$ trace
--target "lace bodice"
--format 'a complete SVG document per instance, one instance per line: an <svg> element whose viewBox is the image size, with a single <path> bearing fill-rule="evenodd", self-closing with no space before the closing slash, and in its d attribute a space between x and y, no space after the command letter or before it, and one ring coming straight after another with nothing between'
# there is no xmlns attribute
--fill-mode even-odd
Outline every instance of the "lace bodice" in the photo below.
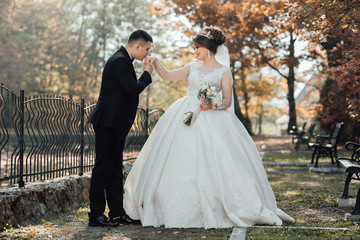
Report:
<svg viewBox="0 0 360 240"><path fill-rule="evenodd" d="M191 64L191 66L188 78L189 86L188 92L188 96L193 96L197 97L200 89L202 85L206 82L211 86L217 87L215 88L220 91L221 89L221 82L222 76L224 72L229 72L229 71L227 67L220 67L210 71L206 73L204 73L199 69L204 65L200 62L196 62Z"/></svg>

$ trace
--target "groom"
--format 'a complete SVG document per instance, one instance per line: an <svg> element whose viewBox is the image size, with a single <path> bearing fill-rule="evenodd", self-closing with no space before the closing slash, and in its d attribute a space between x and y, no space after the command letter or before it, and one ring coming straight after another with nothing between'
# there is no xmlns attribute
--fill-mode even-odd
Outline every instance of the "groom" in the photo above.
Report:
<svg viewBox="0 0 360 240"><path fill-rule="evenodd" d="M149 54L150 46L153 41L151 36L145 30L137 30L132 32L125 47L122 46L116 53L109 58L105 65L103 72L100 93L97 104L90 118L90 123L92 123L95 133L95 150L96 154L95 165L92 171L92 175L90 189L90 201L89 226L113 227L122 224L127 224L135 222L125 213L123 206L123 174L122 162L125 139L134 121L139 100L139 94L152 82L151 75L153 68L149 62L146 62L141 77L137 80L132 62L134 58L141 61ZM109 208L109 219L104 214L106 201Z"/></svg>

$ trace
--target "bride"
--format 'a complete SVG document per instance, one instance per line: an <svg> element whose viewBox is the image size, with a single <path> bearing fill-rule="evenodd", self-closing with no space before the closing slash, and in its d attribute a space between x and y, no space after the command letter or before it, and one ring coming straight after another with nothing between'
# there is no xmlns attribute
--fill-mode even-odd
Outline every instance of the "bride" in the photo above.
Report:
<svg viewBox="0 0 360 240"><path fill-rule="evenodd" d="M257 224L276 225L282 225L282 221L293 221L293 219L277 207L275 197L268 180L258 152L252 139L234 113L232 102L232 85L233 81L229 67L229 55L227 49L224 45L226 38L224 34L220 29L213 27L207 27L193 39L196 58L200 61L191 63L179 69L171 71L166 70L157 59L151 59L158 73L163 79L172 81L188 79L189 85L188 94L171 105L160 119L142 149L125 182L125 210L132 219L140 219L143 226L159 226L163 225L167 228L225 228L235 226L249 226ZM222 103L220 108L213 109L212 105L198 99L198 93L204 82L222 92ZM188 112L195 112L190 126L183 124Z"/></svg>

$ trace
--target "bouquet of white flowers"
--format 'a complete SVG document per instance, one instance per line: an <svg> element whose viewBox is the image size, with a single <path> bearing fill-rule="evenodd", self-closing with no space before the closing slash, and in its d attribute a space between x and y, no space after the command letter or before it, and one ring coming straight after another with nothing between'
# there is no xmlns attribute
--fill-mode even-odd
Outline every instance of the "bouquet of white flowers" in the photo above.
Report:
<svg viewBox="0 0 360 240"><path fill-rule="evenodd" d="M212 104L213 108L216 109L220 108L222 103L222 100L221 95L219 91L217 91L215 87L211 87L207 82L205 82L199 91L198 95L198 99L202 100L206 103L204 104ZM192 122L193 120L194 122L196 115L199 113L197 112L186 112L189 113L189 114L185 120L183 121L185 125L190 126Z"/></svg>

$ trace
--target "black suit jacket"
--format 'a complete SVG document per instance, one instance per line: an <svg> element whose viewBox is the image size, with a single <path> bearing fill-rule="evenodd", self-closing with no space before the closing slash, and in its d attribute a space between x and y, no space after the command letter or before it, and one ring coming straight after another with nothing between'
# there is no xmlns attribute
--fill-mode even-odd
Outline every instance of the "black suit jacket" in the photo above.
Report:
<svg viewBox="0 0 360 240"><path fill-rule="evenodd" d="M130 129L134 121L139 101L139 95L152 81L150 73L145 71L139 79L137 80L135 72L129 55L124 47L121 47L116 53L109 58L105 65L103 72L100 92L97 104L90 118L90 122L95 126L113 128L126 135Z"/></svg>

